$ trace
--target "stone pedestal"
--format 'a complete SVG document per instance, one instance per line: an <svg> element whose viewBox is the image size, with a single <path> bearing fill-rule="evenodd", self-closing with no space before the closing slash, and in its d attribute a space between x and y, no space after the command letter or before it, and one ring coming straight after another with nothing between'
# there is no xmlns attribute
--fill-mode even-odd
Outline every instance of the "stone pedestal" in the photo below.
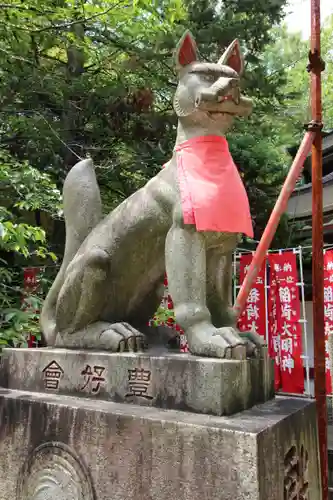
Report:
<svg viewBox="0 0 333 500"><path fill-rule="evenodd" d="M223 413L229 406L224 403L227 393L222 375L227 373L222 366L231 362L177 356L117 355L42 349L38 350L7 350L2 361L0 399L0 500L171 500L287 500L296 499L319 500L321 496L315 403L309 400L278 397L231 415L218 416L211 413ZM247 389L240 400L238 393L232 404L250 405ZM128 390L136 392L134 404L125 403ZM252 380L252 384L262 388L257 393L265 400L262 380ZM236 363L238 368L251 371L250 365ZM116 402L114 389L118 385L120 402ZM169 404L187 410L163 409ZM207 415L196 412L201 403ZM204 392L209 386L211 390L204 400ZM236 382L235 392L241 388ZM233 377L241 376L234 370ZM182 385L182 376L187 382Z"/></svg>
<svg viewBox="0 0 333 500"><path fill-rule="evenodd" d="M273 365L266 355L261 359L246 360L242 361L213 359L193 356L189 354L114 353L43 348L44 349L5 349L2 365L2 376L7 388L77 396L172 409L219 415L229 415L249 408L258 403L265 402L274 396Z"/></svg>

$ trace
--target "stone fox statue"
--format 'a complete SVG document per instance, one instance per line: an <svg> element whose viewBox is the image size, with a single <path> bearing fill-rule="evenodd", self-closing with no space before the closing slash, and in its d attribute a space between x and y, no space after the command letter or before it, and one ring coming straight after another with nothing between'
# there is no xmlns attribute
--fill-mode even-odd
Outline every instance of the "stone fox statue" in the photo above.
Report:
<svg viewBox="0 0 333 500"><path fill-rule="evenodd" d="M64 258L58 274L46 298L41 315L41 326L45 345L116 351L135 351L144 348L145 340L142 332L161 302L164 274L167 273L170 292L174 303L176 321L185 332L191 354L223 358L243 358L247 355L257 355L262 343L259 336L250 332L242 335L237 331L229 305L231 286L232 254L241 233L252 235L252 225L246 192L229 152L228 145L224 135L236 116L250 115L252 107L251 101L240 94L239 80L243 67L239 43L235 40L216 63L198 62L195 40L187 31L179 42L176 52L176 67L180 81L174 98L174 107L179 119L176 143L172 158L153 179L123 202L108 216L102 218L100 195L91 159L81 161L72 168L65 181L63 191L66 238Z"/></svg>

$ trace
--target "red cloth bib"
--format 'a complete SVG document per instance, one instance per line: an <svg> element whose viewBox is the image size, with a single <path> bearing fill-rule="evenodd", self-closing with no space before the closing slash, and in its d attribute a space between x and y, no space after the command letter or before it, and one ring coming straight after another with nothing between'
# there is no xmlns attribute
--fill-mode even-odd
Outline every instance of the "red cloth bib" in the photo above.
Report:
<svg viewBox="0 0 333 500"><path fill-rule="evenodd" d="M225 137L211 135L196 137L184 142L176 147L178 176L185 224L194 224L198 231L207 231L241 233L253 238L253 230L248 199L242 180L234 163L229 150L228 143Z"/></svg>

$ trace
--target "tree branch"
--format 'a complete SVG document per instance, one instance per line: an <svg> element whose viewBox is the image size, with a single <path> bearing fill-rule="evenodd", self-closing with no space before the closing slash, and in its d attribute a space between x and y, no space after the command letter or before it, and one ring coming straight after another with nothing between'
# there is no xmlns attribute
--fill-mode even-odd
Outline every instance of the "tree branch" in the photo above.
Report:
<svg viewBox="0 0 333 500"><path fill-rule="evenodd" d="M43 53L44 52L40 52L39 55L41 57L45 59L51 60L59 63L65 66L67 66L67 62L65 61L63 61L55 57L53 57Z"/></svg>
<svg viewBox="0 0 333 500"><path fill-rule="evenodd" d="M107 14L112 10L118 7L124 1L120 0L117 4L113 5L104 11L99 13L94 14L86 18L83 18L79 19L69 22L50 26L34 30L33 29L33 33L39 33L44 32L50 30L58 30L67 29L72 27L78 24L84 24L94 19L96 19Z"/></svg>
<svg viewBox="0 0 333 500"><path fill-rule="evenodd" d="M35 65L35 63L31 61L20 56L17 56L13 54L9 51L5 49L1 48L0 47L0 52L2 52L9 56L10 58L18 60L26 63L34 67Z"/></svg>

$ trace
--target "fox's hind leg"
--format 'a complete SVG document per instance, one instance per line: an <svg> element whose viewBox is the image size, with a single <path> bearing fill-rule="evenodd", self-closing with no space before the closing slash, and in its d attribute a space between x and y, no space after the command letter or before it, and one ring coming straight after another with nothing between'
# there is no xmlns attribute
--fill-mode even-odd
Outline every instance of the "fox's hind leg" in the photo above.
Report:
<svg viewBox="0 0 333 500"><path fill-rule="evenodd" d="M139 350L144 346L144 335L127 323L110 323L99 320L106 300L111 298L105 296L105 283L109 274L110 258L106 251L96 248L86 254L73 260L67 271L66 279L58 297L56 312L56 322L58 334L56 340L56 346L99 349L107 349L112 351Z"/></svg>

